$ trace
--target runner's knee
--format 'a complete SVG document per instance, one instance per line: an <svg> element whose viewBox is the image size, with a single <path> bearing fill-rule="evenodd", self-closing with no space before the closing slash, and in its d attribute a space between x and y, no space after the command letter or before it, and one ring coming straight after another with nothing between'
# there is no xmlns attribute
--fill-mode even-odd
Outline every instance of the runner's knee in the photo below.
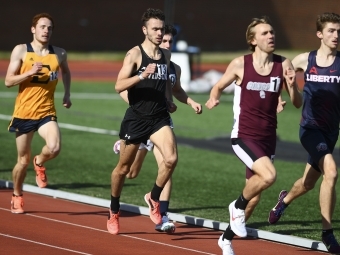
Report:
<svg viewBox="0 0 340 255"><path fill-rule="evenodd" d="M169 156L164 158L164 163L166 168L170 169L174 169L177 163L177 161L178 159L176 154L173 154Z"/></svg>
<svg viewBox="0 0 340 255"><path fill-rule="evenodd" d="M26 169L29 165L30 161L30 157L27 155L23 156L20 157L19 155L18 159L17 164L20 165L21 168Z"/></svg>
<svg viewBox="0 0 340 255"><path fill-rule="evenodd" d="M332 184L330 185L335 185L337 181L338 175L337 170L335 169L330 169L332 170L325 171L324 176L325 177L323 177L326 182Z"/></svg>
<svg viewBox="0 0 340 255"><path fill-rule="evenodd" d="M114 170L116 174L126 176L129 174L130 170L130 166L131 165L125 164L118 163L117 167Z"/></svg>
<svg viewBox="0 0 340 255"><path fill-rule="evenodd" d="M272 185L276 180L276 173L274 172L269 172L265 175L264 175L262 179L263 179L263 183L264 182L266 187L268 187Z"/></svg>
<svg viewBox="0 0 340 255"><path fill-rule="evenodd" d="M59 154L60 152L60 144L58 143L50 143L46 145L50 153L50 154L55 156Z"/></svg>

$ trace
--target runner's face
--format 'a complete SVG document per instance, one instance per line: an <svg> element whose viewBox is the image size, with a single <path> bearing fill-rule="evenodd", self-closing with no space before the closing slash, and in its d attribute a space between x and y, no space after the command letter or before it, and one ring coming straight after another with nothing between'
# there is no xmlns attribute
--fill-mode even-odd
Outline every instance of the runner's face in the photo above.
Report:
<svg viewBox="0 0 340 255"><path fill-rule="evenodd" d="M161 44L164 33L164 22L158 19L151 18L146 24L146 28L144 25L143 27L143 31L149 41L156 45L160 45Z"/></svg>
<svg viewBox="0 0 340 255"><path fill-rule="evenodd" d="M252 43L252 44L257 46L260 50L269 53L274 52L275 48L275 33L271 25L267 24L259 24L254 27L255 35L254 39Z"/></svg>
<svg viewBox="0 0 340 255"><path fill-rule="evenodd" d="M37 23L36 26L37 27L32 27L31 30L34 36L34 39L42 43L48 43L51 37L53 28L52 23L49 19L45 18L40 18Z"/></svg>
<svg viewBox="0 0 340 255"><path fill-rule="evenodd" d="M166 34L163 36L162 43L160 45L161 48L165 48L166 49L171 50L173 42L173 38L172 34Z"/></svg>
<svg viewBox="0 0 340 255"><path fill-rule="evenodd" d="M337 49L339 42L340 24L340 23L327 23L323 29L322 34L321 32L317 32L317 36L321 39L322 43L329 47L331 49Z"/></svg>

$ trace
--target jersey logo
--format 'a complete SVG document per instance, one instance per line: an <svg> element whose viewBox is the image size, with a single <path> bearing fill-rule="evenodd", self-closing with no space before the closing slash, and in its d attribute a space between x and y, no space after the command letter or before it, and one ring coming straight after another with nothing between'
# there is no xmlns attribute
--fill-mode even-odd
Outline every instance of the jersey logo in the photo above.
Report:
<svg viewBox="0 0 340 255"><path fill-rule="evenodd" d="M266 93L264 92L269 92L278 93L280 89L281 85L281 78L279 77L270 77L270 82L266 83L267 82L257 82L249 81L246 86L247 90L250 90L259 91L259 94L260 98L264 99L266 97Z"/></svg>
<svg viewBox="0 0 340 255"><path fill-rule="evenodd" d="M318 74L317 69L314 67L312 67L309 72L310 73Z"/></svg>
<svg viewBox="0 0 340 255"><path fill-rule="evenodd" d="M35 74L37 75L33 75L32 80L30 81L31 83L46 84L50 81L56 80L58 77L58 72L56 71L51 71L50 65L42 65L43 70L44 68L48 69L48 78L46 78L46 72L40 72ZM43 78L44 76L44 80Z"/></svg>
<svg viewBox="0 0 340 255"><path fill-rule="evenodd" d="M266 96L265 92L262 90L260 92L260 98L264 99Z"/></svg>
<svg viewBox="0 0 340 255"><path fill-rule="evenodd" d="M169 78L171 82L171 85L174 86L176 82L176 75L175 74L171 74L170 73Z"/></svg>
<svg viewBox="0 0 340 255"><path fill-rule="evenodd" d="M149 75L148 78L148 79L161 80L167 80L167 65L165 64L157 64L157 67L155 73ZM139 74L145 70L146 68L147 67L142 67L139 72Z"/></svg>
<svg viewBox="0 0 340 255"><path fill-rule="evenodd" d="M333 73L337 71L338 70L330 70L330 73Z"/></svg>
<svg viewBox="0 0 340 255"><path fill-rule="evenodd" d="M318 151L323 151L327 150L327 144L325 143L319 143L316 148Z"/></svg>
<svg viewBox="0 0 340 255"><path fill-rule="evenodd" d="M30 61L34 61L34 59L32 57L28 60Z"/></svg>
<svg viewBox="0 0 340 255"><path fill-rule="evenodd" d="M340 76L326 75L320 75L310 74L306 74L305 80L308 81L314 82L331 83L340 83Z"/></svg>

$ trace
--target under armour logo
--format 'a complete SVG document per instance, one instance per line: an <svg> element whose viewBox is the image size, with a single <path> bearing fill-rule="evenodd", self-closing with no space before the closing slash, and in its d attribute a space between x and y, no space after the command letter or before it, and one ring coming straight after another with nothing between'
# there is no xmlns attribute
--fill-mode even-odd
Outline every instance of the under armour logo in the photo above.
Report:
<svg viewBox="0 0 340 255"><path fill-rule="evenodd" d="M130 135L129 137L126 133L125 137L128 139L130 139Z"/></svg>

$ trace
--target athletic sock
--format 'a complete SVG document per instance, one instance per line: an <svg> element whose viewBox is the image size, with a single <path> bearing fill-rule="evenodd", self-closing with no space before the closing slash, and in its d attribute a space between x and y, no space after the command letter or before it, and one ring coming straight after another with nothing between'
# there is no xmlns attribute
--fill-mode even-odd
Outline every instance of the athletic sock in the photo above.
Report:
<svg viewBox="0 0 340 255"><path fill-rule="evenodd" d="M245 210L246 207L249 202L249 200L246 200L243 195L242 193L239 198L236 200L235 204L235 208L238 209Z"/></svg>
<svg viewBox="0 0 340 255"><path fill-rule="evenodd" d="M119 201L120 197L113 197L111 194L111 203L110 208L113 214L117 214L118 213L120 209L120 205Z"/></svg>
<svg viewBox="0 0 340 255"><path fill-rule="evenodd" d="M155 201L159 201L160 195L163 189L163 188L160 187L155 183L153 188L151 192L151 199Z"/></svg>
<svg viewBox="0 0 340 255"><path fill-rule="evenodd" d="M169 201L165 201L163 200L161 201L160 202L160 210L161 216L165 216L167 214L169 206Z"/></svg>
<svg viewBox="0 0 340 255"><path fill-rule="evenodd" d="M224 233L222 239L223 240L225 239L230 241L234 238L235 234L231 229L231 228L230 224L229 224Z"/></svg>

